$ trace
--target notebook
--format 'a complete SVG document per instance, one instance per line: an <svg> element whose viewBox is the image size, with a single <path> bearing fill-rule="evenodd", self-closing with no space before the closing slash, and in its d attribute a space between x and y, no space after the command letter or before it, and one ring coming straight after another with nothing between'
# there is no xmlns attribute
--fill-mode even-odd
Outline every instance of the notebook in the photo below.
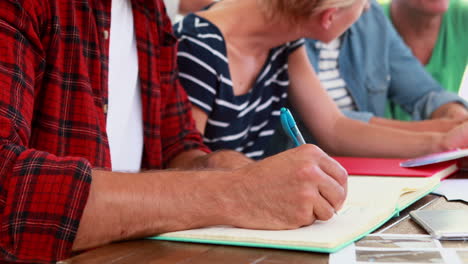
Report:
<svg viewBox="0 0 468 264"><path fill-rule="evenodd" d="M453 171L452 167L456 167L456 161L450 161L413 168L409 168L401 167L400 164L406 160L404 159L372 158L347 157L332 157L336 160L345 168L350 175L394 176L415 177L429 177L439 173L449 176L446 171Z"/></svg>
<svg viewBox="0 0 468 264"><path fill-rule="evenodd" d="M348 195L343 207L333 218L327 221L318 221L311 225L293 230L284 230L278 231L245 229L228 226L218 226L167 233L149 239L160 240L205 243L240 246L270 248L330 253L335 252L353 242L370 233L381 225L417 200L429 193L439 185L441 179L457 170L457 166L449 165L449 169L443 170L430 177L394 177L388 176L384 177L368 176L350 176L348 180Z"/></svg>

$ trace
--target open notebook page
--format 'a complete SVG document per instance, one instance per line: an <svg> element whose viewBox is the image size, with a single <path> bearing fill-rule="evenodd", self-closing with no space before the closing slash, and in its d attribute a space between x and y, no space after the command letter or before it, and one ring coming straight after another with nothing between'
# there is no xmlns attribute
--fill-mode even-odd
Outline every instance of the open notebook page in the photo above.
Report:
<svg viewBox="0 0 468 264"><path fill-rule="evenodd" d="M328 221L317 221L312 225L293 230L272 231L244 229L225 226L218 226L163 234L161 237L178 238L182 240L197 242L203 240L213 242L232 242L239 245L253 243L279 246L283 245L287 248L296 249L317 251L322 248L332 249L354 240L379 226L394 214L397 209L405 206L431 190L438 185L439 181L438 177L422 178L376 177L349 176L348 185L348 197L342 209L338 214Z"/></svg>

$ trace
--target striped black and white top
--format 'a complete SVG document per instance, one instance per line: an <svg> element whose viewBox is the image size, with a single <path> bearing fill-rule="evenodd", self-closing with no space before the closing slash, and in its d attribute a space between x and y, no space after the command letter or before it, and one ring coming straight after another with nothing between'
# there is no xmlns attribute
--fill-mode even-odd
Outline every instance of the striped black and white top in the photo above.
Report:
<svg viewBox="0 0 468 264"><path fill-rule="evenodd" d="M190 14L174 26L174 30L179 40L178 56L179 74L180 81L187 92L191 103L207 113L208 119L204 133L204 141L212 150L227 149L237 150L254 159L261 159L264 155L264 150L275 132L279 119L280 108L285 105L287 97L287 88L289 84L287 59L290 53L305 43L302 39L281 46L271 50L266 61L257 78L254 85L247 94L239 95L234 95L227 57L226 45L223 35L217 27L207 20L194 14Z"/></svg>
<svg viewBox="0 0 468 264"><path fill-rule="evenodd" d="M338 61L341 43L341 39L337 37L337 39L329 43L316 42L317 47L319 50L319 63L318 76L322 84L330 96L341 110L356 110L355 104L346 87L346 84L340 74Z"/></svg>

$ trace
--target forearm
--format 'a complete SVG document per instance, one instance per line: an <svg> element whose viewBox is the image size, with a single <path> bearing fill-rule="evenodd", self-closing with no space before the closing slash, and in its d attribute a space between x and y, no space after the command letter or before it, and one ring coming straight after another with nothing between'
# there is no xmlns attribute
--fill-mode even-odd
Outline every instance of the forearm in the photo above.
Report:
<svg viewBox="0 0 468 264"><path fill-rule="evenodd" d="M452 119L438 119L419 121L403 121L383 118L377 117L372 117L369 122L370 124L399 129L416 132L446 132L450 130L461 123L460 121Z"/></svg>
<svg viewBox="0 0 468 264"><path fill-rule="evenodd" d="M88 200L81 219L77 235L73 245L73 250L81 250L98 246L114 241L154 235L165 232L208 226L228 222L222 217L226 215L220 199L221 193L230 185L227 181L232 177L224 177L228 172L222 172L193 171L189 172L179 171L158 171L138 174L120 173L101 171L93 171L93 179Z"/></svg>
<svg viewBox="0 0 468 264"><path fill-rule="evenodd" d="M336 123L332 133L321 137L319 141L327 151L335 155L352 156L383 157L396 157L403 158L414 157L435 152L446 150L443 141L443 134L434 132L415 132L369 124L342 117Z"/></svg>
<svg viewBox="0 0 468 264"><path fill-rule="evenodd" d="M191 150L182 153L174 158L169 165L170 168L181 168L185 169L206 168L231 169L238 168L253 162L253 160L247 157L241 153L236 151L230 150L222 150L218 151L208 154L202 151L198 150Z"/></svg>
<svg viewBox="0 0 468 264"><path fill-rule="evenodd" d="M340 165L317 147L310 145L305 145L232 171L158 171L139 174L130 174L99 171L94 171L89 199L84 210L73 247L74 250L81 250L120 240L154 235L160 233L222 224L254 229L290 229L312 224L316 219L327 220L333 216L333 211L342 207L347 191L347 173Z"/></svg>
<svg viewBox="0 0 468 264"><path fill-rule="evenodd" d="M244 166L254 162L255 161L245 156L243 153L232 150L220 150L207 155L205 165L206 163L207 168L215 168L234 169L244 167Z"/></svg>
<svg viewBox="0 0 468 264"><path fill-rule="evenodd" d="M413 132L366 123L348 118L342 114L321 85L317 76L311 67L303 48L290 55L289 66L291 84L289 95L291 102L298 111L309 130L319 142L319 146L325 149L329 154L352 156L383 157L413 157L444 150L443 134L434 132Z"/></svg>

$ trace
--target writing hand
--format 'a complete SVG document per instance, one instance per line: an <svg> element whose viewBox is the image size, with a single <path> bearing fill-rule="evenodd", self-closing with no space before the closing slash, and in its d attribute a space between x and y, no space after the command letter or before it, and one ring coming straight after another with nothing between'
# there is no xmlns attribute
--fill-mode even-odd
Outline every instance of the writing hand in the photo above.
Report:
<svg viewBox="0 0 468 264"><path fill-rule="evenodd" d="M296 148L247 166L236 171L241 176L233 178L238 180L232 184L227 197L235 197L236 200L231 203L232 218L230 222L235 226L256 229L290 229L312 224L316 220L327 220L331 218L336 210L340 209L345 199L347 191L347 172L334 160L317 147L313 145L303 145Z"/></svg>

